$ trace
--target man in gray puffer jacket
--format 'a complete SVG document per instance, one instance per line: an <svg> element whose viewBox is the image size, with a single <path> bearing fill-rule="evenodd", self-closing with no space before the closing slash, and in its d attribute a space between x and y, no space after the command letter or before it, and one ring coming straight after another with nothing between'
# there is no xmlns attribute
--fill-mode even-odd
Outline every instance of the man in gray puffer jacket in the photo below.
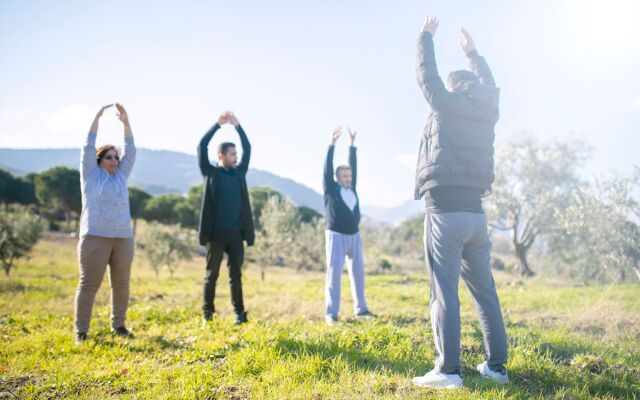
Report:
<svg viewBox="0 0 640 400"><path fill-rule="evenodd" d="M498 104L499 92L487 63L476 51L474 42L466 31L462 30L463 37L459 43L470 60L471 71L462 70L449 73L446 86L438 74L435 59L433 37L438 26L437 18L428 17L418 39L417 64L417 76L419 85L431 109L421 142L416 175L415 198L425 197L426 206L425 229L425 251L430 274L430 314L435 344L438 355L433 370L412 380L415 385L437 388L462 388L460 353L460 318L458 294L458 284L460 275L469 287L479 314L485 347L486 361L476 367L481 376L503 383L509 382L505 366L507 359L507 344L505 328L490 265L490 243L481 198L490 194L493 181L493 156L494 128L499 116Z"/></svg>

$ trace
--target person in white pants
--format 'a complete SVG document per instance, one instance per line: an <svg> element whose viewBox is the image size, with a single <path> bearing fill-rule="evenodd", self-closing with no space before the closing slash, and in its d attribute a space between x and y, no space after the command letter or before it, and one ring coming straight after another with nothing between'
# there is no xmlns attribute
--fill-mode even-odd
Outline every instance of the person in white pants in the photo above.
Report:
<svg viewBox="0 0 640 400"><path fill-rule="evenodd" d="M349 166L343 165L336 168L334 181L333 158L335 144L341 133L341 127L334 129L332 134L324 168L324 194L326 229L326 250L327 268L325 284L325 295L326 303L325 320L327 324L334 325L338 323L341 288L341 278L345 259L348 259L349 274L354 304L354 313L357 318L370 318L374 317L367 307L365 296L365 280L362 244L359 232L360 213L358 197L356 192L357 166L356 149L353 144L357 133L349 130L350 141Z"/></svg>

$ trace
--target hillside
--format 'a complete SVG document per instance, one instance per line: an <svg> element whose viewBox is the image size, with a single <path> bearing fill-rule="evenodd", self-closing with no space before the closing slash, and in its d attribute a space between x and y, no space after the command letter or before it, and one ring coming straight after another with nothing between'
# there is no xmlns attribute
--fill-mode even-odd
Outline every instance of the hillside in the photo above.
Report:
<svg viewBox="0 0 640 400"><path fill-rule="evenodd" d="M190 186L201 184L202 180L195 156L185 153L163 150L153 150L138 148L136 164L130 178L130 183L154 195L169 193L186 193ZM0 148L0 167L16 175L22 175L32 172L41 172L51 167L60 165L78 169L79 159L79 149L12 149ZM249 187L264 186L279 191L298 205L304 205L323 213L324 209L322 195L307 186L288 178L282 177L264 170L250 169L246 179ZM422 202L410 200L398 207L380 207L367 205L365 201L361 208L362 212L371 218L388 223L396 223L423 211Z"/></svg>
<svg viewBox="0 0 640 400"><path fill-rule="evenodd" d="M195 156L179 152L138 148L137 153L136 165L130 177L130 184L137 186L154 195L169 193L186 193L191 186L201 184L202 180ZM51 167L60 165L78 169L79 159L79 149L0 149L0 168L6 169L15 174L23 174L31 172L41 172ZM321 195L304 185L268 172L255 169L250 169L246 179L249 186L265 186L278 190L297 204L315 208L318 212L323 212L323 204Z"/></svg>

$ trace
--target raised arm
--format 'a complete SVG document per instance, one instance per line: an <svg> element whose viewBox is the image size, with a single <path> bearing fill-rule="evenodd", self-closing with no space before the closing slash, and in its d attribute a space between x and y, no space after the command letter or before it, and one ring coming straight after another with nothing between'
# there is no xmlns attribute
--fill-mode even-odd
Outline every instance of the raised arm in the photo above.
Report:
<svg viewBox="0 0 640 400"><path fill-rule="evenodd" d="M331 190L335 187L336 183L333 177L333 158L336 140L340 137L341 133L341 127L338 127L333 131L331 136L330 143L327 153L324 166L323 187L325 193Z"/></svg>
<svg viewBox="0 0 640 400"><path fill-rule="evenodd" d="M243 153L240 162L237 167L237 168L241 173L246 174L249 168L249 165L251 153L251 145L243 129L240 125L236 125L236 131L238 132L240 139Z"/></svg>
<svg viewBox="0 0 640 400"><path fill-rule="evenodd" d="M212 173L216 168L210 163L208 153L208 146L213 136L218 129L220 129L220 123L216 122L205 134L200 141L197 149L199 167L203 176L206 176Z"/></svg>
<svg viewBox="0 0 640 400"><path fill-rule="evenodd" d="M81 168L80 170L83 176L90 174L94 169L98 167L96 159L96 149L95 145L99 124L99 120L105 110L114 104L110 104L105 106L104 106L99 110L94 119L91 126L84 145L81 151Z"/></svg>
<svg viewBox="0 0 640 400"><path fill-rule="evenodd" d="M436 62L433 38L437 29L439 21L433 17L428 17L419 36L417 47L417 57L416 64L417 80L425 98L434 111L438 111L446 107L451 95L447 90L443 82L438 73Z"/></svg>
<svg viewBox="0 0 640 400"><path fill-rule="evenodd" d="M485 59L478 54L475 44L469 33L465 30L461 28L462 37L459 42L462 49L470 60L470 69L478 78L481 83L495 87L496 84L490 69Z"/></svg>
<svg viewBox="0 0 640 400"><path fill-rule="evenodd" d="M352 132L350 128L348 128L348 132L350 137L349 158L349 164L351 168L352 172L352 187L355 191L357 180L357 153L356 148L354 143L357 134L356 130Z"/></svg>
<svg viewBox="0 0 640 400"><path fill-rule="evenodd" d="M247 173L249 166L250 159L251 153L251 145L248 139L246 134L236 117L232 112L228 112L227 116L230 123L234 126L236 130L239 135L242 147L242 157L237 167L237 169L240 173L245 174Z"/></svg>
<svg viewBox="0 0 640 400"><path fill-rule="evenodd" d="M116 107L118 110L118 117L124 125L124 138L125 142L124 149L124 153L120 161L119 168L120 173L124 175L125 179L129 177L135 163L136 155L136 148L134 142L133 136L129 121L127 112L121 104L116 103Z"/></svg>

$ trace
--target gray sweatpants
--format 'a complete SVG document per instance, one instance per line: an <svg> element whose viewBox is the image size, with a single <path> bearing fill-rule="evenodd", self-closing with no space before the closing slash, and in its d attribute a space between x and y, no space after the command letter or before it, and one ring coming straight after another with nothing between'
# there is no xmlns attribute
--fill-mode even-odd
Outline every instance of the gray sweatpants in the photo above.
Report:
<svg viewBox="0 0 640 400"><path fill-rule="evenodd" d="M361 237L359 233L351 235L343 234L327 230L325 231L326 243L326 253L327 267L325 283L326 316L336 317L338 316L340 304L341 282L342 272L346 256L348 259L348 268L354 305L354 313L357 314L368 311L366 303L364 291L365 287L365 279Z"/></svg>
<svg viewBox="0 0 640 400"><path fill-rule="evenodd" d="M458 291L459 278L461 274L472 295L479 315L484 342L485 357L492 370L502 366L507 362L507 341L503 319L490 264L490 255L491 245L487 230L487 223L485 214L462 212L427 214L425 218L425 248L431 283L430 290L430 315L436 349L438 356L435 363L435 370L442 373L460 373L460 317Z"/></svg>

